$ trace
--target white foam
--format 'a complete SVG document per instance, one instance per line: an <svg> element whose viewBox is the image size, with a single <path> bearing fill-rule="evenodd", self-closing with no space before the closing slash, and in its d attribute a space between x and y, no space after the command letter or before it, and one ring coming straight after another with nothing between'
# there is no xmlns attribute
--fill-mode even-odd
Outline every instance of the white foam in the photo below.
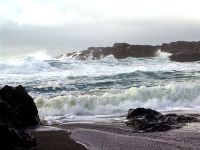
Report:
<svg viewBox="0 0 200 150"><path fill-rule="evenodd" d="M173 55L172 54L167 52L163 52L159 49L157 52L157 56L162 59L169 59L169 56Z"/></svg>
<svg viewBox="0 0 200 150"><path fill-rule="evenodd" d="M84 116L107 115L111 115L115 114L126 113L129 108L144 107L160 110L168 110L192 108L200 108L200 85L193 85L191 84L185 85L184 84L180 85L170 84L166 86L147 87L143 86L138 88L134 87L126 90L116 91L117 90L106 92L101 94L95 94L95 93L88 95L87 94L83 95L75 95L77 96L72 95L58 96L50 99L46 99L41 97L36 98L35 101L39 111L41 117L50 121L52 119L64 120L67 119L73 119L79 116ZM59 118L55 118L56 115Z"/></svg>
<svg viewBox="0 0 200 150"><path fill-rule="evenodd" d="M66 76L99 76L114 75L122 73L128 73L138 71L150 71L154 72L159 71L200 71L200 63L184 63L172 62L168 59L168 55L160 51L159 57L151 58L136 58L116 59L111 55L99 60L90 60L82 61L68 58L64 59L65 57L58 59L52 58L48 55L43 52L38 52L33 54L29 54L25 56L14 59L0 60L0 69L1 73L10 74L20 74L35 73L47 76L52 76L56 75L56 77L65 75ZM55 61L59 64L53 67L47 61Z"/></svg>

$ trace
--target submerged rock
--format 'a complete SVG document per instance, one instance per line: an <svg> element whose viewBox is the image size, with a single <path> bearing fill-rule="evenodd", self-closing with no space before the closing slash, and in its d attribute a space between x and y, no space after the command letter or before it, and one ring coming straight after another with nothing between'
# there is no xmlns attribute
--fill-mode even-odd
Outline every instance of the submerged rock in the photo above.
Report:
<svg viewBox="0 0 200 150"><path fill-rule="evenodd" d="M194 117L181 115L173 114L168 114L164 115L154 110L142 108L139 108L135 109L129 109L129 111L127 117L128 121L126 123L127 125L132 127L135 131L141 132L149 132L162 131L166 131L168 130L182 127L186 123L195 122L199 121L198 119Z"/></svg>
<svg viewBox="0 0 200 150"><path fill-rule="evenodd" d="M31 136L24 128L26 127L40 124L40 120L39 118L37 109L33 100L28 94L25 89L24 87L20 86L15 87L15 88L8 86L4 86L0 91L0 148L2 148L6 150L27 150L31 149L32 150L37 149L36 139Z"/></svg>

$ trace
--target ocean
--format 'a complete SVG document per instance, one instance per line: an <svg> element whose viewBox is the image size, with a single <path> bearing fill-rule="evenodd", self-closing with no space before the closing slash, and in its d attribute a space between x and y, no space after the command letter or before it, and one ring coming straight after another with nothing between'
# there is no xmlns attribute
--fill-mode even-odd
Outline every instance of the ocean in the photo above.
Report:
<svg viewBox="0 0 200 150"><path fill-rule="evenodd" d="M188 63L171 62L168 57L171 54L159 52L159 57L147 58L137 58L115 59L112 55L98 60L94 60L90 59L86 60L77 60L67 57L56 58L48 55L42 52L39 52L14 58L0 58L0 86L9 85L14 86L23 85L32 97L33 97L39 112L40 118L46 120L49 124L54 123L67 123L81 121L100 121L112 119L120 119L121 116L125 116L130 108L142 107L155 109L159 111L186 110L192 110L200 108L200 63L196 62Z"/></svg>

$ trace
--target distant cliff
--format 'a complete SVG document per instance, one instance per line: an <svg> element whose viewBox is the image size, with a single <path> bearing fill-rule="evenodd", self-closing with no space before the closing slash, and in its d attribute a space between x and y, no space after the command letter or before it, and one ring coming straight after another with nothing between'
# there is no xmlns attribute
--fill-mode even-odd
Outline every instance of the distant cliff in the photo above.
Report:
<svg viewBox="0 0 200 150"><path fill-rule="evenodd" d="M163 52L167 52L172 54L172 55L168 57L173 61L183 62L200 61L200 41L198 42L176 41L178 42L164 43L160 46L144 45L132 45L125 43L116 43L111 47L90 47L86 50L82 50L84 51L70 53L59 56L60 57L65 57L63 56L74 58L79 60L94 59L100 59L105 57L109 55L113 55L116 59L123 59L129 57L156 57L158 54L158 50L160 50Z"/></svg>

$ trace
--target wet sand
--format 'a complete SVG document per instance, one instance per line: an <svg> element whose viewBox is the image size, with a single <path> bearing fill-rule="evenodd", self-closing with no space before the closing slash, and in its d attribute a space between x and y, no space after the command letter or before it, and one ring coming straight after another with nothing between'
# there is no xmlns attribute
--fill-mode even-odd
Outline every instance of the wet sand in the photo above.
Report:
<svg viewBox="0 0 200 150"><path fill-rule="evenodd" d="M186 126L180 129L171 130L166 132L140 133L135 133L127 127L120 125L112 127L112 125L104 124L73 124L63 125L62 128L66 128L70 129L72 133L71 137L75 140L86 145L88 149L95 150L121 150L125 149L134 150L200 150L200 123L191 123Z"/></svg>
<svg viewBox="0 0 200 150"><path fill-rule="evenodd" d="M62 125L53 125L56 127L39 127L33 129L29 129L34 137L36 137L38 146L38 150L86 150L86 148L92 150L154 150L200 150L200 123L190 123L182 128L163 132L137 133L132 130L131 127L128 127L123 123L119 121L110 123L106 122L80 123L70 123ZM198 113L193 115L199 117ZM69 129L71 133L68 132Z"/></svg>
<svg viewBox="0 0 200 150"><path fill-rule="evenodd" d="M183 150L200 149L200 145L199 143L200 137L200 133L199 135L181 134L182 137L180 139L180 135L176 134L168 135L170 134L159 134L160 136L158 137L146 135L145 134L138 136L137 134L132 136L115 134L102 131L94 130L83 129L79 129L75 131L74 131L71 137L75 139L75 140L85 144L89 149L96 150L121 150L125 149L130 150L177 150Z"/></svg>

